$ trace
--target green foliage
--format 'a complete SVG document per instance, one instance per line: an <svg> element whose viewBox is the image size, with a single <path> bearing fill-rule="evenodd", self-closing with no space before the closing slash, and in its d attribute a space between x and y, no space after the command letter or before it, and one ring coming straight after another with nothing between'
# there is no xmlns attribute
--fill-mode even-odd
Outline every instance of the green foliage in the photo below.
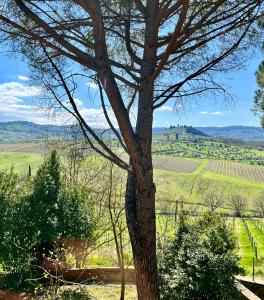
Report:
<svg viewBox="0 0 264 300"><path fill-rule="evenodd" d="M91 200L87 189L76 184L72 187L61 175L61 169L58 155L56 151L52 151L50 156L45 160L37 172L36 176L31 181L31 177L19 178L13 171L0 173L0 206L1 214L6 222L1 222L0 229L0 258L4 271L12 273L15 282L19 285L23 283L25 278L32 278L31 271L35 272L33 265L40 265L44 258L48 258L53 254L57 252L56 239L69 237L76 238L82 238L86 240L91 240L94 228L93 221Z"/></svg>
<svg viewBox="0 0 264 300"><path fill-rule="evenodd" d="M212 214L206 214L193 223L188 222L181 216L178 230L174 239L166 244L165 250L160 251L160 275L162 299L170 300L181 299L196 299L213 299L217 300L230 299L239 299L237 290L234 285L234 274L238 274L241 270L238 265L238 258L234 252L236 246L236 242L230 230L222 219Z"/></svg>
<svg viewBox="0 0 264 300"><path fill-rule="evenodd" d="M84 186L80 185L76 187L68 186L64 185L60 195L60 207L62 215L61 216L61 221L59 225L57 236L65 238L76 238L83 239L91 241L93 238L92 234L95 227L95 221L93 218L93 201L91 198L89 190Z"/></svg>
<svg viewBox="0 0 264 300"><path fill-rule="evenodd" d="M61 189L60 166L59 160L56 151L52 151L50 157L44 161L44 162L37 172L33 182L33 192L29 200L29 206L27 214L29 223L28 226L31 232L38 233L38 239L49 243L52 242L58 230L57 229L58 225L61 221L61 214L59 210L59 194Z"/></svg>
<svg viewBox="0 0 264 300"><path fill-rule="evenodd" d="M256 79L259 89L255 92L254 101L254 105L253 112L255 112L255 114L260 116L261 121L261 125L264 129L264 61L262 61L258 68L258 69L256 73Z"/></svg>
<svg viewBox="0 0 264 300"><path fill-rule="evenodd" d="M203 139L198 140L188 141L155 142L153 144L153 154L166 155L180 157L200 159L210 159L230 160L255 165L264 165L264 155L263 150L259 150L240 145L233 144L229 144L222 142Z"/></svg>
<svg viewBox="0 0 264 300"><path fill-rule="evenodd" d="M21 178L11 170L9 171L2 171L0 174L0 211L1 215L0 230L0 260L3 270L10 273L8 277L7 277L5 282L1 282L0 286L5 286L7 282L16 283L14 287L19 286L22 281L22 274L26 274L30 263L30 259L26 251L29 247L30 240L27 232L23 230L26 221L21 217L23 202L26 198L29 192L29 182L25 179Z"/></svg>

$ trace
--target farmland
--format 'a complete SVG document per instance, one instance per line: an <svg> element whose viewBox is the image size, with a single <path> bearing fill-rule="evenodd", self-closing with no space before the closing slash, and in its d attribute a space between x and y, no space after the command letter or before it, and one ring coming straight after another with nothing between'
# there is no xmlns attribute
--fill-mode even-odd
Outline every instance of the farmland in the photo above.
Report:
<svg viewBox="0 0 264 300"><path fill-rule="evenodd" d="M199 140L180 141L182 140L176 141L158 142L154 143L153 148L153 152L154 154L174 156L177 157L182 157L200 159L210 159L227 160L245 163L253 165L264 165L264 149L255 149L240 145L228 144L222 142L203 139L197 139Z"/></svg>
<svg viewBox="0 0 264 300"><path fill-rule="evenodd" d="M36 142L32 143L9 143L3 144L5 143L0 143L0 153L13 152L18 152L27 153L44 154L45 150L45 146L44 143L40 142Z"/></svg>
<svg viewBox="0 0 264 300"><path fill-rule="evenodd" d="M260 182L264 183L264 167L258 167L244 164L227 161L221 160L209 160L207 171L210 172L217 173L238 178L245 179L253 181Z"/></svg>
<svg viewBox="0 0 264 300"><path fill-rule="evenodd" d="M244 268L246 275L252 274L253 260L254 258L255 271L255 275L263 277L264 275L264 268L263 264L264 260L264 234L256 225L256 223L261 222L263 225L262 220L250 219L244 219L237 218L234 223L234 232L238 240L239 248L239 255L241 256L240 265Z"/></svg>
<svg viewBox="0 0 264 300"><path fill-rule="evenodd" d="M256 200L261 196L264 191L263 181L264 171L264 167L250 165L222 160L193 159L163 155L153 155L154 174L157 190L158 208L163 201L174 202L180 198L184 198L185 201L195 204L202 204L201 209L204 205L203 200L203 186L210 190L214 189L216 193L224 192L223 211L233 213L230 207L228 198L229 194L236 192L240 193L247 198L248 208L252 206ZM12 164L16 171L26 173L30 164L33 173L43 160L44 147L42 143L24 143L22 144L0 144L0 169L8 169Z"/></svg>
<svg viewBox="0 0 264 300"><path fill-rule="evenodd" d="M191 173L195 171L200 165L200 162L196 160L193 160L175 157L166 156L162 156L154 155L153 158L153 167L156 169L179 172L184 173Z"/></svg>
<svg viewBox="0 0 264 300"><path fill-rule="evenodd" d="M163 236L166 231L166 235L173 235L174 217L169 215L174 213L176 201L182 201L187 212L194 214L199 214L208 210L208 206L204 201L205 191L212 191L216 194L220 194L224 197L221 205L217 208L217 212L229 216L227 222L232 226L231 218L235 212L230 201L230 195L236 193L242 195L246 200L246 205L244 210L244 214L249 217L254 215L254 209L256 201L262 197L264 193L263 176L263 167L224 160L200 159L177 157L173 155L159 155L155 154L153 162L154 168L154 175L157 191L157 211L158 215L157 222L158 236ZM25 143L23 144L4 144L0 145L0 169L8 169L12 164L17 172L26 173L30 164L34 173L43 160L44 148L43 144L39 143ZM238 241L241 266L245 269L246 274L252 274L252 264L254 252L244 224L241 218L235 218L233 229ZM107 244L102 248L92 253L94 254L85 262L90 266L111 266L116 263L112 255L115 243L111 242ZM262 243L262 237L263 233L256 229L254 224L251 220L246 220L254 238L255 238L259 253L259 260L255 262L256 266L256 275L264 275L264 268L262 264L264 253L264 246ZM127 262L131 260L131 250L126 246ZM108 239L111 233L109 232L106 237L102 237L102 242ZM127 239L127 232L124 237Z"/></svg>

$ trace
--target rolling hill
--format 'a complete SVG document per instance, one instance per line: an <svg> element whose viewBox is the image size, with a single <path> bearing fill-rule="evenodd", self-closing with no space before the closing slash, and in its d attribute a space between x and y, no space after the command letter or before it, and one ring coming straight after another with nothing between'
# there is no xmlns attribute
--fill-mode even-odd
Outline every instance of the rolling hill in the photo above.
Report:
<svg viewBox="0 0 264 300"><path fill-rule="evenodd" d="M67 131L65 127L52 125L43 125L35 124L30 122L22 121L15 121L13 122L0 122L0 143L21 142L25 142L43 140L47 138L65 138Z"/></svg>
<svg viewBox="0 0 264 300"><path fill-rule="evenodd" d="M39 141L48 138L50 139L65 138L69 137L74 127L76 132L77 127L69 126L41 125L25 121L14 121L12 122L0 122L0 143L9 143L20 142ZM191 135L195 137L218 137L251 141L264 141L264 131L261 127L243 126L213 127L203 127L181 126L180 127L174 126L168 127L153 127L153 135L159 136L174 135L177 133L189 136ZM102 129L94 129L98 133L102 132Z"/></svg>
<svg viewBox="0 0 264 300"><path fill-rule="evenodd" d="M220 137L227 138L244 140L248 140L263 141L264 139L264 131L261 127L245 126L238 125L238 126L216 127L196 127L197 130L201 131L207 135L213 137Z"/></svg>

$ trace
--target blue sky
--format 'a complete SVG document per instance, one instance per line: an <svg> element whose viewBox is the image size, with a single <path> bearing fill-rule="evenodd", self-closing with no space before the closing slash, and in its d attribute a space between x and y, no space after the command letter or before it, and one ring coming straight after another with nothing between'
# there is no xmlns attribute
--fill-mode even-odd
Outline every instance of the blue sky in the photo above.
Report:
<svg viewBox="0 0 264 300"><path fill-rule="evenodd" d="M251 111L253 104L254 91L257 87L255 81L255 71L261 61L262 57L260 56L249 61L245 69L228 74L224 80L229 87L229 91L234 98L234 102L225 104L223 99L210 97L194 101L183 107L181 112L175 111L173 101L169 102L162 108L156 111L154 117L154 127L159 127L179 124L183 124L195 126L223 126L236 125L259 126L259 120ZM30 121L41 124L59 124L60 120L52 116L45 110L40 110L34 100L39 95L40 91L39 87L29 85L28 76L28 69L25 63L24 63L14 57L1 56L0 61L0 121L10 121L21 120ZM90 101L91 97L96 99L97 91L96 86L86 85L84 85L77 95L79 105L83 114L92 126L104 127L105 122L102 115L102 111L96 101Z"/></svg>

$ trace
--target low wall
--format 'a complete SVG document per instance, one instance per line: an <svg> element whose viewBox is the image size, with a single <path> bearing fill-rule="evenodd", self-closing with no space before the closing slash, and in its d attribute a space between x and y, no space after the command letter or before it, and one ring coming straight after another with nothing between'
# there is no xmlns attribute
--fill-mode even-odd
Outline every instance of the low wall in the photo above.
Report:
<svg viewBox="0 0 264 300"><path fill-rule="evenodd" d="M238 282L239 282L249 290L255 294L260 299L264 299L264 282L262 281L258 282L257 280L255 281L249 279L245 277L239 276L237 276L237 278Z"/></svg>
<svg viewBox="0 0 264 300"><path fill-rule="evenodd" d="M94 268L90 269L85 269L67 270L62 272L62 276L65 280L73 282L78 282L91 281L109 283L120 283L121 281L121 273L119 268ZM135 274L134 269L126 269L125 272L125 282L130 284L135 283Z"/></svg>
<svg viewBox="0 0 264 300"><path fill-rule="evenodd" d="M99 268L77 269L70 269L72 270L63 269L61 265L50 261L45 261L42 266L46 270L51 274L55 276L61 276L64 280L72 282L84 282L91 281L109 283L121 283L121 273L120 268L114 267L116 268ZM125 282L131 284L135 283L135 272L134 268L129 268L124 270L125 274Z"/></svg>

